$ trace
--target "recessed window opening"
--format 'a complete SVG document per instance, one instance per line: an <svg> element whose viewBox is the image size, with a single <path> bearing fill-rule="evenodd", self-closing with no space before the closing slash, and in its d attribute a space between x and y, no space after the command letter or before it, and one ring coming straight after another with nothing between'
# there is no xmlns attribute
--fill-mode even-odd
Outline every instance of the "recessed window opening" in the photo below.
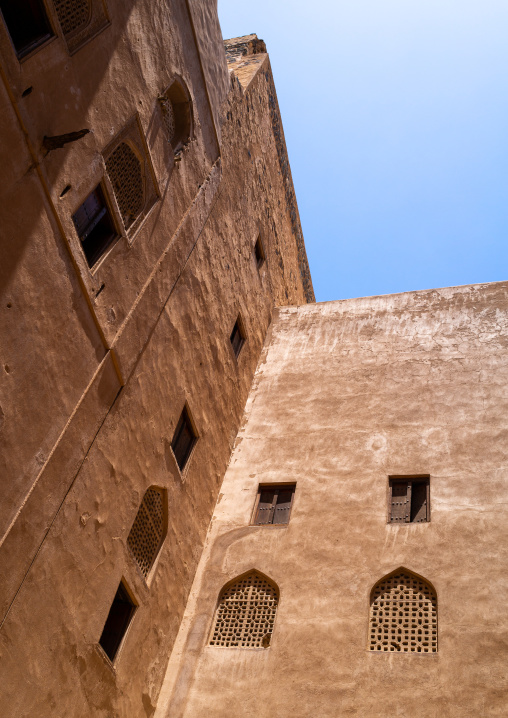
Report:
<svg viewBox="0 0 508 718"><path fill-rule="evenodd" d="M181 82L175 81L164 94L159 97L159 103L161 108L166 136L168 141L172 146L175 153L181 150L188 142L190 138L192 130L192 111L190 98L187 90Z"/></svg>
<svg viewBox="0 0 508 718"><path fill-rule="evenodd" d="M102 633L99 642L109 659L113 662L136 609L136 605L131 598L123 581L121 581L112 604Z"/></svg>
<svg viewBox="0 0 508 718"><path fill-rule="evenodd" d="M230 338L231 343L235 357L239 358L238 357L243 346L246 340L245 334L240 316L238 316L237 320L233 328Z"/></svg>
<svg viewBox="0 0 508 718"><path fill-rule="evenodd" d="M50 38L53 34L44 4L41 0L0 0L0 9L18 57L22 58Z"/></svg>
<svg viewBox="0 0 508 718"><path fill-rule="evenodd" d="M254 250L255 258L258 269L262 266L265 260L265 254L263 246L259 235L255 243Z"/></svg>
<svg viewBox="0 0 508 718"><path fill-rule="evenodd" d="M100 184L87 198L73 215L73 221L78 235L89 267L93 267L115 240L118 236Z"/></svg>
<svg viewBox="0 0 508 718"><path fill-rule="evenodd" d="M150 487L145 494L133 524L127 540L128 545L143 575L147 577L158 555L163 542L166 530L165 512L166 500L164 490L157 487Z"/></svg>
<svg viewBox="0 0 508 718"><path fill-rule="evenodd" d="M421 478L394 478L390 479L390 502L389 521L392 523L418 523L430 521L430 485L428 476Z"/></svg>
<svg viewBox="0 0 508 718"><path fill-rule="evenodd" d="M174 434L171 446L178 465L182 472L189 458L193 448L197 440L197 435L194 429L187 407L184 407Z"/></svg>
<svg viewBox="0 0 508 718"><path fill-rule="evenodd" d="M392 652L437 653L437 597L434 589L427 581L403 569L397 571L382 579L374 587L371 593L370 608L369 651Z"/></svg>
<svg viewBox="0 0 508 718"><path fill-rule="evenodd" d="M296 484L291 485L271 486L260 486L258 490L257 502L255 508L253 525L267 525L288 524L289 520L295 492Z"/></svg>
<svg viewBox="0 0 508 718"><path fill-rule="evenodd" d="M277 587L271 580L255 571L251 571L229 584L221 591L210 638L210 645L214 646L248 648L269 648L274 627L279 597L279 592Z"/></svg>

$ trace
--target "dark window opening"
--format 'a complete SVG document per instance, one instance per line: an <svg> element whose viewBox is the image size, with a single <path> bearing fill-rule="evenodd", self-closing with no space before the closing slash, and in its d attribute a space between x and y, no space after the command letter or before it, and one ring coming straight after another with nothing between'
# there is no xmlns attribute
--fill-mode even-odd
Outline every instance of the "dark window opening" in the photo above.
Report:
<svg viewBox="0 0 508 718"><path fill-rule="evenodd" d="M418 479L390 479L390 513L389 520L393 523L413 523L426 522L430 521L430 486L428 478Z"/></svg>
<svg viewBox="0 0 508 718"><path fill-rule="evenodd" d="M258 269L261 267L265 260L265 256L264 249L262 245L260 237L258 237L256 241L254 250L256 262Z"/></svg>
<svg viewBox="0 0 508 718"><path fill-rule="evenodd" d="M245 342L245 334L242 325L240 317L239 316L233 328L230 338L231 343L235 356L238 357L243 346Z"/></svg>
<svg viewBox="0 0 508 718"><path fill-rule="evenodd" d="M288 524L289 520L294 496L296 484L291 485L275 486L259 486L257 504L253 523L256 525L265 525Z"/></svg>
<svg viewBox="0 0 508 718"><path fill-rule="evenodd" d="M173 437L171 446L180 470L183 470L188 460L192 450L197 440L197 436L195 432L186 407L184 407Z"/></svg>
<svg viewBox="0 0 508 718"><path fill-rule="evenodd" d="M130 597L123 583L121 581L110 609L99 643L110 660L113 661L117 653L123 638L132 619L136 606Z"/></svg>
<svg viewBox="0 0 508 718"><path fill-rule="evenodd" d="M0 8L18 58L23 57L51 37L53 33L42 0L0 0Z"/></svg>
<svg viewBox="0 0 508 718"><path fill-rule="evenodd" d="M113 220L107 206L102 189L99 185L78 209L73 216L73 220L76 230L81 241L84 253L89 267L93 267L111 245L118 236L114 226Z"/></svg>

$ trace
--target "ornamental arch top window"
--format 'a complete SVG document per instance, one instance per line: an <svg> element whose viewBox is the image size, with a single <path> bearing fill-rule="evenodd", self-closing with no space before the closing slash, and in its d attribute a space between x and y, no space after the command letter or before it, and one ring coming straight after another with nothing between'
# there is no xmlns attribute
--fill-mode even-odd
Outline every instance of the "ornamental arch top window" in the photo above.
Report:
<svg viewBox="0 0 508 718"><path fill-rule="evenodd" d="M91 0L53 0L58 19L64 35L67 36L83 30L87 26L91 19Z"/></svg>
<svg viewBox="0 0 508 718"><path fill-rule="evenodd" d="M128 537L127 542L134 558L146 579L158 555L166 533L166 495L163 489L156 487L151 487L146 491Z"/></svg>
<svg viewBox="0 0 508 718"><path fill-rule="evenodd" d="M372 589L370 603L369 651L396 652L437 653L437 598L435 590L426 580L415 575L405 569L400 569L380 580Z"/></svg>
<svg viewBox="0 0 508 718"><path fill-rule="evenodd" d="M221 592L214 619L209 645L227 647L250 648L267 648L270 644L274 626L279 597L278 587L269 579L256 571L252 570L225 586Z"/></svg>
<svg viewBox="0 0 508 718"><path fill-rule="evenodd" d="M104 154L107 173L123 225L128 236L132 236L137 230L158 198L151 163L144 142L139 121L136 116L106 150Z"/></svg>
<svg viewBox="0 0 508 718"><path fill-rule="evenodd" d="M175 80L171 86L159 98L159 103L161 108L165 132L168 141L171 145L175 153L182 149L188 142L191 136L192 130L192 112L190 96L186 88L182 82Z"/></svg>

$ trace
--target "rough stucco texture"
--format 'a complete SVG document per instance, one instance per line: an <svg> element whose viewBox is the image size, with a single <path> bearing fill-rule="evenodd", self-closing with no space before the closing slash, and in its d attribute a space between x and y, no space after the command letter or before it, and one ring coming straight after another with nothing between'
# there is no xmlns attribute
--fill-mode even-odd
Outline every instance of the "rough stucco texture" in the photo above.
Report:
<svg viewBox="0 0 508 718"><path fill-rule="evenodd" d="M367 718L420 718L506 716L508 644L506 550L507 542L508 416L508 283L498 283L352 300L281 309L273 324L248 402L245 419L221 492L166 680L157 718L223 718L227 716L294 718L352 716ZM402 566L428 579L438 595L438 654L369 653L367 646L370 590L379 579ZM218 594L226 582L254 567L278 583L281 597L271 647L264 651L207 646ZM388 476L430 474L431 523L399 525L387 524ZM290 524L285 528L249 526L259 483L290 482L297 484Z"/></svg>

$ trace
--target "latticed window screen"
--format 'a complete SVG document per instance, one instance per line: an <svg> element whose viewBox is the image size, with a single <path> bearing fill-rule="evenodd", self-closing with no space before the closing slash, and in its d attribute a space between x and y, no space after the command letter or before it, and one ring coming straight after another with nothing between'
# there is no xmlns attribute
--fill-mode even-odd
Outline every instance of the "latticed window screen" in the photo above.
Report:
<svg viewBox="0 0 508 718"><path fill-rule="evenodd" d="M143 176L141 162L129 145L125 142L121 142L106 160L106 168L113 187L118 206L126 229L130 227L143 210L144 204Z"/></svg>
<svg viewBox="0 0 508 718"><path fill-rule="evenodd" d="M151 487L146 492L128 537L127 543L144 576L147 576L157 556L164 537L164 491L158 488Z"/></svg>
<svg viewBox="0 0 508 718"><path fill-rule="evenodd" d="M434 589L425 581L409 573L399 572L382 580L374 587L371 595L369 647L371 651L437 653L437 599Z"/></svg>
<svg viewBox="0 0 508 718"><path fill-rule="evenodd" d="M258 573L253 571L234 582L221 593L216 613L210 641L210 645L229 647L256 648L266 648L269 644L274 625L278 602L278 591L272 583Z"/></svg>
<svg viewBox="0 0 508 718"><path fill-rule="evenodd" d="M54 0L54 4L58 19L64 35L68 35L83 29L89 23L91 16L91 0Z"/></svg>
<svg viewBox="0 0 508 718"><path fill-rule="evenodd" d="M168 142L173 143L175 137L176 131L175 113L172 101L168 97L164 96L159 98L161 108L163 117L164 125L166 131Z"/></svg>

